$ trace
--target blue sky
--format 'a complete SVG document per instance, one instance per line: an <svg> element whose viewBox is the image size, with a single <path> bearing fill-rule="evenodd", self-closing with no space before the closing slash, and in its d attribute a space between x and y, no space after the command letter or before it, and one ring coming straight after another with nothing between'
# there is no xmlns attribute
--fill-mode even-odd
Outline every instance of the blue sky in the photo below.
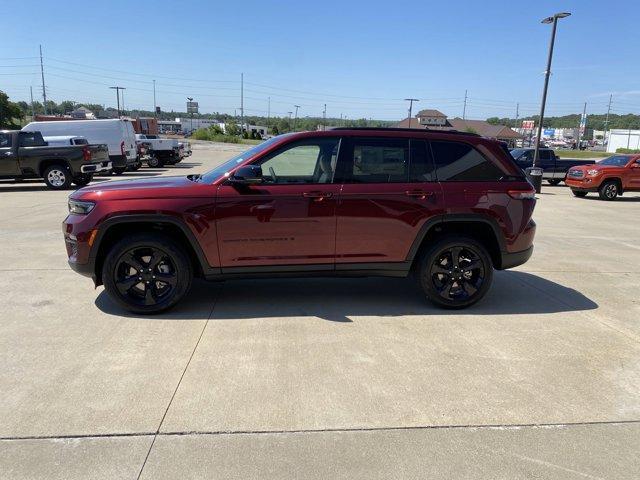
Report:
<svg viewBox="0 0 640 480"><path fill-rule="evenodd" d="M586 100L588 113L605 113L609 93L614 93L613 113L640 113L640 68L637 33L640 5L637 1L427 1L413 2L343 1L300 2L116 1L91 2L83 1L10 2L3 9L3 47L0 53L0 87L15 100L29 100L29 85L41 97L38 58L38 44L43 44L48 97L57 101L67 99L115 106L115 95L108 85L126 86L125 107L153 108L152 79L157 79L157 103L165 110L184 110L185 97L193 96L203 111L232 112L240 106L239 89L240 72L245 76L245 107L247 114L265 115L270 95L272 115L284 115L300 104L300 116L321 114L326 101L328 117L399 119L406 116L406 97L420 98L417 108L437 108L450 116L461 116L464 93L468 89L467 117L514 116L517 101L521 116L538 111L551 26L539 23L542 18L562 10L574 14L559 23L547 114L580 113Z"/></svg>

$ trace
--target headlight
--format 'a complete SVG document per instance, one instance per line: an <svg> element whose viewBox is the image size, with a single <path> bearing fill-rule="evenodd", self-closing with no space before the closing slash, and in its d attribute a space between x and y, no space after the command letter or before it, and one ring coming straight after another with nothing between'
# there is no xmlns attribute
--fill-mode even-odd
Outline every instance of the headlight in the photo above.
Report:
<svg viewBox="0 0 640 480"><path fill-rule="evenodd" d="M586 171L589 176L597 176L600 172L599 170L595 169L591 169Z"/></svg>
<svg viewBox="0 0 640 480"><path fill-rule="evenodd" d="M68 203L69 212L72 214L85 215L89 213L95 206L95 202L86 201L82 201L70 199Z"/></svg>

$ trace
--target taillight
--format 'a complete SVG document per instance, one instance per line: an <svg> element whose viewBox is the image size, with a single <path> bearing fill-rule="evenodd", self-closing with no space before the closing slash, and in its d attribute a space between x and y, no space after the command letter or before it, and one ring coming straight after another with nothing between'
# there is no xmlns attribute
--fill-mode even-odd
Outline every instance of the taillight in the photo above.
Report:
<svg viewBox="0 0 640 480"><path fill-rule="evenodd" d="M123 156L127 155L125 153L125 143L123 140L120 145L122 157Z"/></svg>
<svg viewBox="0 0 640 480"><path fill-rule="evenodd" d="M92 157L92 153L88 146L85 146L83 149L83 159L85 162L89 162L90 161Z"/></svg>
<svg viewBox="0 0 640 480"><path fill-rule="evenodd" d="M515 199L522 200L530 199L531 200L535 199L535 189L532 189L528 190L509 190L508 193L510 197Z"/></svg>

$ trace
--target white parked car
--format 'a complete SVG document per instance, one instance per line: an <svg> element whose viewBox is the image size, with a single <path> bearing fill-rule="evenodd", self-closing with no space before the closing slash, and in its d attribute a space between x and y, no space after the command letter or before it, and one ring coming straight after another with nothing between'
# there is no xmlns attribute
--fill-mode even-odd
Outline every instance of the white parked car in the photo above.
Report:
<svg viewBox="0 0 640 480"><path fill-rule="evenodd" d="M178 141L174 139L165 139L161 138L156 135L142 134L135 134L136 142L148 145L148 156L147 163L151 168L160 167L167 165L172 165L181 161L180 150Z"/></svg>
<svg viewBox="0 0 640 480"><path fill-rule="evenodd" d="M87 139L89 144L107 144L109 151L109 157L113 165L113 173L122 174L127 168L134 169L139 165L136 146L135 135L132 124L129 120L117 119L107 119L105 120L76 120L31 122L24 127L22 131L40 131L44 137L59 136L81 136Z"/></svg>
<svg viewBox="0 0 640 480"><path fill-rule="evenodd" d="M57 146L80 145L85 145L89 144L88 140L84 137L80 136L42 136L49 146Z"/></svg>

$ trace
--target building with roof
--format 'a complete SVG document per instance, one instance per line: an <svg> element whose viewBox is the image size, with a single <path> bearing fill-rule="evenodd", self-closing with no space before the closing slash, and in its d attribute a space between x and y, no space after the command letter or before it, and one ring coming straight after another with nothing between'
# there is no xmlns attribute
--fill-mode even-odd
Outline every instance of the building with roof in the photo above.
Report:
<svg viewBox="0 0 640 480"><path fill-rule="evenodd" d="M496 139L510 143L523 138L523 136L508 126L491 124L483 120L470 120L458 118L458 117L450 119L443 113L437 110L429 109L419 111L414 118L406 118L391 126L397 128L409 128L439 130L454 130L465 132L476 133L484 137Z"/></svg>

